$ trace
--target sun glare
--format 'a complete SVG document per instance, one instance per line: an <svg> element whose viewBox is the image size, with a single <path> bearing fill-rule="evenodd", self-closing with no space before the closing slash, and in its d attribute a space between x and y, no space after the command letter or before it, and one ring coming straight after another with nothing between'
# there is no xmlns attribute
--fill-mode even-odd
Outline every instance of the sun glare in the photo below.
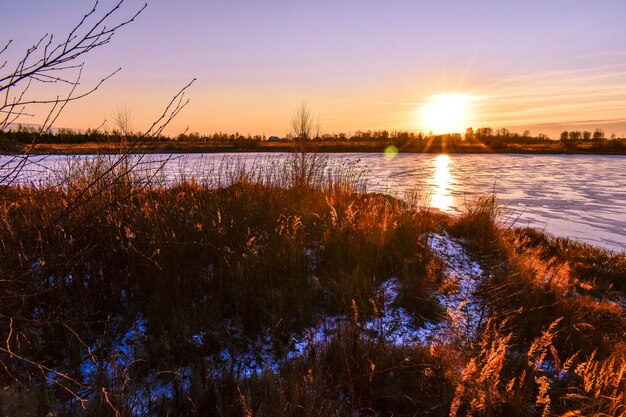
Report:
<svg viewBox="0 0 626 417"><path fill-rule="evenodd" d="M420 130L427 132L431 132L435 134L454 133L463 133L465 129L471 125L470 109L471 103L471 96L464 94L452 93L454 94L442 94L431 97L422 107L420 113Z"/></svg>
<svg viewBox="0 0 626 417"><path fill-rule="evenodd" d="M430 181L433 188L431 196L431 206L444 212L448 212L452 205L452 197L450 189L451 174L450 169L450 158L447 154L442 154L433 159L434 167L434 174Z"/></svg>

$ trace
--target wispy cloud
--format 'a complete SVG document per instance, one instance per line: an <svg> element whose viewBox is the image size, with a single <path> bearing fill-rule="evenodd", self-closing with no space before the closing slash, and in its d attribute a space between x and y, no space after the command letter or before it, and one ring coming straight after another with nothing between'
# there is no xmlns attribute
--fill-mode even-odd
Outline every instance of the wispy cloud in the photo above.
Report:
<svg viewBox="0 0 626 417"><path fill-rule="evenodd" d="M542 71L504 78L490 85L476 89L475 93L484 97L476 106L475 120L479 123L496 126L518 125L541 125L594 124L598 125L623 122L626 105L626 64L609 65L565 70Z"/></svg>
<svg viewBox="0 0 626 417"><path fill-rule="evenodd" d="M375 101L371 100L373 101L360 101L360 103L373 105L390 106L409 106L413 107L422 105L426 102L423 101L419 102L405 102L383 101Z"/></svg>

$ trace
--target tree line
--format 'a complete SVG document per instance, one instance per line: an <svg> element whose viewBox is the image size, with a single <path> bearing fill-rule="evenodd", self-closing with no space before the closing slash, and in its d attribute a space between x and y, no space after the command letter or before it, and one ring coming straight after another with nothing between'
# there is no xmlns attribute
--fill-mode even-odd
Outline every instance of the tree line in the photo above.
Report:
<svg viewBox="0 0 626 417"><path fill-rule="evenodd" d="M494 149L499 149L511 146L529 146L552 145L559 142L542 133L531 135L528 129L521 133L513 132L506 128L479 127L481 128L468 128L464 134L457 133L439 134L407 131L377 130L357 130L353 132L323 133L318 132L311 134L307 141L322 143L357 143L385 146L391 145L401 148L418 149L427 147L431 149L438 148L446 148L453 149L457 147L484 146ZM34 127L19 125L15 128L0 132L0 143L9 144L52 144L117 143L147 141L146 137L140 132L125 132L119 129L109 130L89 129L83 131L61 128L44 132ZM220 147L253 148L268 140L289 143L297 139L293 133L288 133L284 137L223 132L215 132L211 134L201 134L197 132L185 132L173 137L162 135L150 138L150 142L183 143L197 143ZM558 139L567 146L583 142L604 142L608 140L603 130L597 127L593 132L587 131L563 131ZM613 134L610 139L619 139Z"/></svg>
<svg viewBox="0 0 626 417"><path fill-rule="evenodd" d="M606 140L605 134L603 130L599 128L596 128L593 133L589 131L581 131L576 130L568 131L566 130L560 133L560 140L564 142L569 141L601 141ZM611 139L616 139L616 135L612 133Z"/></svg>

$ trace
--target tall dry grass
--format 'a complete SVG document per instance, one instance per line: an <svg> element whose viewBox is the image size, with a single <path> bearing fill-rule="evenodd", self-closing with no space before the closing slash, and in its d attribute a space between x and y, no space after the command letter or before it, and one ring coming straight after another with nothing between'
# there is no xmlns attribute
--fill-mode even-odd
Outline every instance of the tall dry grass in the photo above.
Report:
<svg viewBox="0 0 626 417"><path fill-rule="evenodd" d="M402 201L362 194L362 180L347 165L328 170L320 164L305 180L278 166L274 171L245 171L236 163L223 171L219 189L191 178L170 186L148 181L152 174L135 170L113 158L75 160L43 187L26 185L9 188L3 197L0 218L1 282L7 300L2 307L2 325L11 348L4 349L7 383L23 384L54 395L54 404L68 411L87 395L90 413L110 409L132 413L125 392L130 380L139 385L149 369L177 369L181 366L198 368L200 385L206 386L206 371L214 366L202 359L227 349L237 353L258 335L270 334L276 350L288 350L291 336L312 323L322 311L348 315L355 304L365 318L371 314L371 300L380 282L401 272L408 282L420 280L409 271L418 270L426 252L424 235L428 226L420 213L406 211ZM114 351L120 336L128 332L139 315L145 322L147 339L140 363L120 373L110 371L119 352ZM95 380L83 381L80 368L91 351L101 371ZM429 298L418 285L407 285L408 297ZM41 410L46 407L48 394L39 396ZM201 343L192 343L193 335L203 334Z"/></svg>
<svg viewBox="0 0 626 417"><path fill-rule="evenodd" d="M360 171L350 164L334 168L313 164L314 174L301 177L288 165L246 167L228 160L204 178L182 177L174 184L161 181L158 171L142 170L116 158L73 161L46 184L5 187L0 202L0 326L2 330L0 411L6 415L106 415L325 416L416 415L447 416L624 415L624 337L626 330L620 298L625 270L623 256L526 230L502 227L502 210L493 197L482 198L458 219L448 219L386 195L366 194ZM428 248L429 233L443 229L460 239L485 272L475 295L484 305L485 322L468 344L444 338L429 345L419 343L398 345L383 337L372 337L362 328L365 321L378 319L386 306L377 291L382 283L394 276L401 285L394 307L402 307L418 326L437 317L442 262ZM333 336L307 347L302 355L284 356L294 348L294 339L322 317L339 319ZM236 358L246 352L249 362L265 354L264 348L281 360L271 366L242 369Z"/></svg>

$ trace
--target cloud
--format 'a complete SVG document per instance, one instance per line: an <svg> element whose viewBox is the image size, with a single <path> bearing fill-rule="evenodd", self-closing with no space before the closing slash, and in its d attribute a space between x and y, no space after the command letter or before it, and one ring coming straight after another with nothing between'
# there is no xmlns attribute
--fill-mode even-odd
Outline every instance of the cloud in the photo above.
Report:
<svg viewBox="0 0 626 417"><path fill-rule="evenodd" d="M503 78L497 82L476 90L485 97L476 106L476 120L484 125L503 126L521 125L548 126L564 126L570 124L591 124L600 125L623 122L624 108L626 108L626 64L582 68L570 70L554 70L529 73Z"/></svg>

